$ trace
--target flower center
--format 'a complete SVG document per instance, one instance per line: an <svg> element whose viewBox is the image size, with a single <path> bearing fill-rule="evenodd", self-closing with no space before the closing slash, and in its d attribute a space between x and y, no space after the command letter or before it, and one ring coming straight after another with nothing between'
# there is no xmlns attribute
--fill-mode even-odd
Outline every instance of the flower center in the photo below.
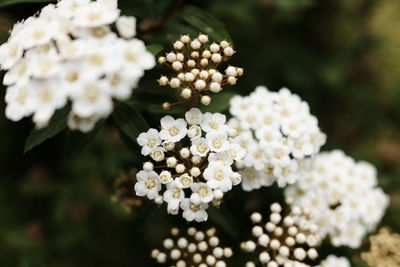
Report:
<svg viewBox="0 0 400 267"><path fill-rule="evenodd" d="M98 38L101 38L105 36L107 32L106 32L105 28L101 27L96 27L92 29L91 30L92 35Z"/></svg>
<svg viewBox="0 0 400 267"><path fill-rule="evenodd" d="M101 19L101 14L92 12L90 13L89 13L87 17L89 21L93 22L97 21Z"/></svg>
<svg viewBox="0 0 400 267"><path fill-rule="evenodd" d="M179 133L179 129L174 126L174 127L169 128L168 133L169 131L170 136L174 137L175 136Z"/></svg>
<svg viewBox="0 0 400 267"><path fill-rule="evenodd" d="M125 54L125 59L130 62L135 62L137 58L136 54L130 51L126 51Z"/></svg>
<svg viewBox="0 0 400 267"><path fill-rule="evenodd" d="M111 81L110 82L112 86L116 86L120 84L121 80L121 76L119 74L115 74L111 77Z"/></svg>
<svg viewBox="0 0 400 267"><path fill-rule="evenodd" d="M174 198L179 199L181 194L181 190L178 188L174 188L176 189L173 189L172 195Z"/></svg>
<svg viewBox="0 0 400 267"><path fill-rule="evenodd" d="M204 197L208 195L208 188L204 186L200 187L199 191L198 191L200 195L200 196Z"/></svg>
<svg viewBox="0 0 400 267"><path fill-rule="evenodd" d="M147 143L147 146L151 148L153 148L156 144L156 140L154 139L149 139Z"/></svg>
<svg viewBox="0 0 400 267"><path fill-rule="evenodd" d="M200 205L196 205L192 204L191 203L190 208L193 212L197 212L197 211L201 210L201 206Z"/></svg>
<svg viewBox="0 0 400 267"><path fill-rule="evenodd" d="M155 187L155 183L153 179L150 178L146 180L145 185L147 188L147 189L151 189Z"/></svg>
<svg viewBox="0 0 400 267"><path fill-rule="evenodd" d="M215 122L210 122L209 125L211 129L216 130L218 129L218 124Z"/></svg>
<svg viewBox="0 0 400 267"><path fill-rule="evenodd" d="M32 33L32 37L36 40L39 40L43 38L45 34L44 33L42 30L37 30Z"/></svg>
<svg viewBox="0 0 400 267"><path fill-rule="evenodd" d="M224 180L224 175L223 171L219 170L215 172L214 177L215 179L221 181L223 178Z"/></svg>
<svg viewBox="0 0 400 267"><path fill-rule="evenodd" d="M95 55L90 55L89 58L89 62L94 65L98 65L98 66L102 64L104 60L102 56L97 54L93 54Z"/></svg>
<svg viewBox="0 0 400 267"><path fill-rule="evenodd" d="M207 149L207 146L203 143L202 143L197 146L197 150L201 153L205 153Z"/></svg>
<svg viewBox="0 0 400 267"><path fill-rule="evenodd" d="M160 180L163 182L167 182L170 178L170 176L168 175L163 174L161 175L160 176Z"/></svg>
<svg viewBox="0 0 400 267"><path fill-rule="evenodd" d="M19 91L17 98L17 102L22 105L23 104L25 103L28 96L28 92L25 90L21 90L23 91Z"/></svg>
<svg viewBox="0 0 400 267"><path fill-rule="evenodd" d="M274 154L274 158L275 157L279 159L283 157L283 151L279 149L277 150L275 150Z"/></svg>
<svg viewBox="0 0 400 267"><path fill-rule="evenodd" d="M45 88L45 90L44 88L40 95L41 100L46 103L46 102L50 102L53 98L53 94L51 93L49 89Z"/></svg>
<svg viewBox="0 0 400 267"><path fill-rule="evenodd" d="M218 149L221 148L222 145L220 140L218 139L216 139L212 141L213 147Z"/></svg>
<svg viewBox="0 0 400 267"><path fill-rule="evenodd" d="M97 88L93 87L88 87L85 92L85 96L88 100L93 102L97 100L99 97L99 93Z"/></svg>
<svg viewBox="0 0 400 267"><path fill-rule="evenodd" d="M72 71L68 73L66 79L70 82L74 82L78 80L79 76L77 72L73 71Z"/></svg>

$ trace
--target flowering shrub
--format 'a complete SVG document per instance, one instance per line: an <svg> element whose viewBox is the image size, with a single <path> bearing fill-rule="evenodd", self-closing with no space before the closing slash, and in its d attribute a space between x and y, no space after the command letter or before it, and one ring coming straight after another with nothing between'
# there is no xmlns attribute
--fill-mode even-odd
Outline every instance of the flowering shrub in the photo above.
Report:
<svg viewBox="0 0 400 267"><path fill-rule="evenodd" d="M155 64L155 58L147 51L143 41L134 38L136 31L135 18L121 16L116 1L100 0L96 1L84 0L61 0L56 5L51 4L45 7L36 15L14 25L9 40L0 47L0 65L2 69L7 70L3 82L8 87L5 99L7 104L6 113L7 118L16 121L33 114L33 120L38 128L47 126L55 110L64 107L70 99L73 105L67 122L70 128L86 132L90 131L99 119L107 117L113 109L113 99L122 100L129 98L132 91L146 70L152 68ZM113 24L117 28L118 34L112 31Z"/></svg>

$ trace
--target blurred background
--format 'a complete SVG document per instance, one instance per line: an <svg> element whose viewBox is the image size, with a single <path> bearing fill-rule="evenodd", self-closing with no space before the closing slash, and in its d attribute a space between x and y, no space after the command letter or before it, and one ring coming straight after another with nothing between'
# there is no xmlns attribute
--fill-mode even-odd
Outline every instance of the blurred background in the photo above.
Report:
<svg viewBox="0 0 400 267"><path fill-rule="evenodd" d="M324 150L340 148L357 160L366 160L376 165L379 172L380 185L391 198L391 205L381 225L400 232L400 88L400 2L396 0L320 0L217 0L188 1L174 0L119 0L123 14L136 16L138 20L138 35L149 44L161 44L167 52L173 40L183 33L197 34L207 26L204 21L229 34L237 51L230 64L244 67L245 73L236 87L229 87L208 109L222 112L227 109L228 99L234 94L248 94L258 85L265 85L271 90L288 87L310 104L312 113L318 117L321 127L329 137ZM0 112L0 266L32 267L37 266L62 267L155 266L148 256L152 248L161 246L171 226L188 226L179 216L167 216L165 208L133 198L128 190L132 185L128 177L120 174L140 166L141 159L136 147L125 145L111 120L106 123L80 154L69 150L71 133L63 132L27 153L23 153L24 143L33 126L29 119L18 123L9 122ZM283 197L277 188L265 188L249 195L237 188L227 196L221 211L210 210L210 221L198 227L217 226L225 245L232 246L247 238L250 230L247 216L253 210L265 210L268 203ZM159 105L174 95L166 89L158 87L156 80L165 69L158 67L146 75L131 101L153 127L162 114ZM16 21L31 15L43 7L43 3L27 3L0 7L0 43L8 39L8 31ZM345 248L333 249L327 245L323 253L335 253L349 257L355 266L364 266L358 254L369 247L367 238L365 245L356 251ZM246 260L239 255L229 266L238 266ZM1 99L0 109L4 111L5 103ZM4 99L5 91L2 87L0 98Z"/></svg>

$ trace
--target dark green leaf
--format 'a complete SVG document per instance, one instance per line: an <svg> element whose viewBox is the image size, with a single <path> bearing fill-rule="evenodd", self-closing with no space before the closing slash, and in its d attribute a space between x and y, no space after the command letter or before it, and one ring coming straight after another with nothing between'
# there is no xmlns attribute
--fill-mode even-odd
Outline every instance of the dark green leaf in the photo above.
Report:
<svg viewBox="0 0 400 267"><path fill-rule="evenodd" d="M66 155L72 158L76 157L86 146L96 135L106 120L102 120L98 122L93 130L87 133L83 133L79 131L74 131L69 133L67 137L66 148Z"/></svg>
<svg viewBox="0 0 400 267"><path fill-rule="evenodd" d="M237 238L240 231L238 231L237 226L237 225L231 217L227 214L221 210L219 210L214 207L210 207L207 211L207 212L209 216L209 220L216 224L217 225L228 234L234 238Z"/></svg>
<svg viewBox="0 0 400 267"><path fill-rule="evenodd" d="M153 44L149 45L145 48L154 55L156 55L164 49L164 47L162 45L158 44Z"/></svg>
<svg viewBox="0 0 400 267"><path fill-rule="evenodd" d="M230 41L231 39L223 24L217 20L214 16L200 8L193 6L188 5L184 7L181 11L179 16L187 23L198 30L198 31L209 35L210 38L216 41L226 40Z"/></svg>
<svg viewBox="0 0 400 267"><path fill-rule="evenodd" d="M16 4L23 3L34 3L51 2L56 2L53 0L2 0L4 1L0 1L0 7Z"/></svg>
<svg viewBox="0 0 400 267"><path fill-rule="evenodd" d="M66 105L65 107L55 112L55 113L51 120L49 125L45 128L39 129L34 128L26 140L24 149L24 153L28 152L33 148L39 145L46 140L53 137L65 128L67 124L67 118L70 111L70 105Z"/></svg>
<svg viewBox="0 0 400 267"><path fill-rule="evenodd" d="M124 103L119 103L115 109L112 115L114 121L120 130L121 130L131 139L135 141L138 135L142 132L147 131L150 127L140 113L138 112L132 107Z"/></svg>

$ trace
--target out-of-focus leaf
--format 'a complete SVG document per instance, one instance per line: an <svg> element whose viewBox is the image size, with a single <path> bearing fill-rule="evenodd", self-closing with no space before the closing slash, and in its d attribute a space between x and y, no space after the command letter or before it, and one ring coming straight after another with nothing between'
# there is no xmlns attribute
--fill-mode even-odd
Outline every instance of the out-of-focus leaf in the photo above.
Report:
<svg viewBox="0 0 400 267"><path fill-rule="evenodd" d="M66 148L66 155L72 158L76 157L86 146L96 135L106 120L102 120L98 122L93 130L87 133L83 133L79 131L70 132L67 137Z"/></svg>
<svg viewBox="0 0 400 267"><path fill-rule="evenodd" d="M231 39L223 24L217 20L214 16L207 12L197 7L188 5L183 8L180 12L179 16L187 23L199 31L209 35L210 38L217 41L227 40L230 41Z"/></svg>
<svg viewBox="0 0 400 267"><path fill-rule="evenodd" d="M133 140L135 140L140 133L148 130L149 126L145 120L140 113L136 111L133 107L127 104L123 103L119 103L115 109L112 115L113 119L120 130L122 130L127 136Z"/></svg>
<svg viewBox="0 0 400 267"><path fill-rule="evenodd" d="M1 1L0 2L0 7L16 4L25 3L33 3L52 2L56 2L53 0L3 0Z"/></svg>
<svg viewBox="0 0 400 267"><path fill-rule="evenodd" d="M33 148L39 145L46 140L53 137L65 128L67 124L67 118L70 111L70 105L66 105L65 107L55 112L55 113L51 120L49 125L42 129L33 129L29 136L26 140L24 149L24 153L28 152Z"/></svg>
<svg viewBox="0 0 400 267"><path fill-rule="evenodd" d="M207 211L207 212L209 216L209 220L216 224L217 225L228 234L234 238L237 238L239 233L238 229L236 229L237 226L232 218L228 218L223 212L213 207L210 207Z"/></svg>
<svg viewBox="0 0 400 267"><path fill-rule="evenodd" d="M211 113L220 112L226 111L229 107L230 103L230 99L235 95L235 93L225 91L227 92L223 92L216 94L214 94L210 95L212 100L211 104L210 105L203 108L201 109L206 112L213 112Z"/></svg>
<svg viewBox="0 0 400 267"><path fill-rule="evenodd" d="M154 55L156 55L164 49L164 47L162 45L158 44L153 44L149 45L145 48Z"/></svg>

